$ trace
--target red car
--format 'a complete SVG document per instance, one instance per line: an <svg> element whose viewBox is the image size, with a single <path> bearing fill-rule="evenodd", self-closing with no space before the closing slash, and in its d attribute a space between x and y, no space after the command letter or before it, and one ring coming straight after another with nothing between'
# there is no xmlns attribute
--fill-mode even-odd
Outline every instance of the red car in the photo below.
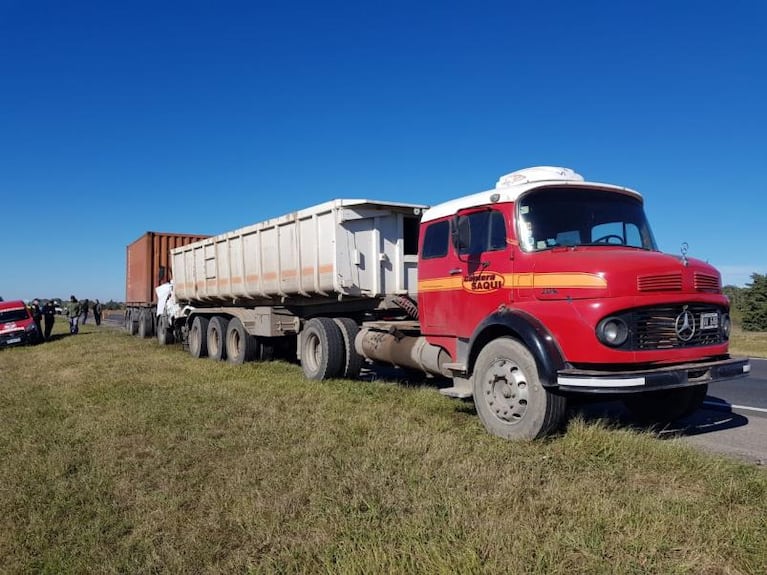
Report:
<svg viewBox="0 0 767 575"><path fill-rule="evenodd" d="M0 348L15 345L19 345L35 343L40 340L40 334L30 311L22 300L14 301L0 301Z"/></svg>

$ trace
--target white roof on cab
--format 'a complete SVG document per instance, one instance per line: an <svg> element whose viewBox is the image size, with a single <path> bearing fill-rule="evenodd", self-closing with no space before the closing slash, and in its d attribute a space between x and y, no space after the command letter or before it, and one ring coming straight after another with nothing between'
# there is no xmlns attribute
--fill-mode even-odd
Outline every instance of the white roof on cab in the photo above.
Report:
<svg viewBox="0 0 767 575"><path fill-rule="evenodd" d="M453 215L461 210L495 203L514 202L523 194L535 188L553 187L594 188L618 192L631 195L641 200L641 195L634 190L624 187L604 183L588 182L579 174L568 168L549 166L538 166L523 169L501 176L493 189L465 196L436 205L425 211L421 221L425 222Z"/></svg>

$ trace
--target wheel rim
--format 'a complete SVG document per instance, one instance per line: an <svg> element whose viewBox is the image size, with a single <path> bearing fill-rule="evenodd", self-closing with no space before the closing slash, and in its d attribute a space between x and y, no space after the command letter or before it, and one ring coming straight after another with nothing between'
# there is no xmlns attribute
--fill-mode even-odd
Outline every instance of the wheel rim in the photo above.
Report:
<svg viewBox="0 0 767 575"><path fill-rule="evenodd" d="M219 351L218 330L214 327L210 332L210 336L208 339L208 344L209 356L213 357L217 356Z"/></svg>
<svg viewBox="0 0 767 575"><path fill-rule="evenodd" d="M526 377L520 366L510 360L498 358L492 363L485 373L482 383L483 396L490 410L497 419L510 424L517 423L523 419L528 407L529 387Z"/></svg>
<svg viewBox="0 0 767 575"><path fill-rule="evenodd" d="M322 352L320 343L320 339L316 333L311 333L306 336L305 360L311 371L318 371L320 363L322 359Z"/></svg>
<svg viewBox="0 0 767 575"><path fill-rule="evenodd" d="M190 332L189 337L189 343L192 350L196 352L199 348L199 331L196 324L194 324Z"/></svg>
<svg viewBox="0 0 767 575"><path fill-rule="evenodd" d="M240 357L241 353L241 344L240 335L237 330L233 330L229 335L228 345L229 353L231 357Z"/></svg>

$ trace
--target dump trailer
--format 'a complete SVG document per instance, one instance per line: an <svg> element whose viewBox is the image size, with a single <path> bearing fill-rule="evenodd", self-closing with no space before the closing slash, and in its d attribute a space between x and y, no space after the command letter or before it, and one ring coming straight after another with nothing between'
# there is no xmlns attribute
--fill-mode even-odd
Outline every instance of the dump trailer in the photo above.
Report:
<svg viewBox="0 0 767 575"><path fill-rule="evenodd" d="M171 276L170 249L209 237L204 235L169 233L148 231L126 247L126 309L124 319L126 329L129 333L143 337L152 337L155 332L155 323L157 302L155 288L169 280Z"/></svg>
<svg viewBox="0 0 767 575"><path fill-rule="evenodd" d="M453 398L473 399L479 418L490 433L512 439L531 439L551 433L562 424L570 397L621 398L636 417L647 422L666 422L689 415L702 404L709 383L745 376L750 370L748 359L729 356L730 310L717 269L684 253L674 256L658 251L638 192L622 186L587 181L571 169L545 166L521 170L502 176L493 188L433 206L365 200L336 200L170 250L174 280L157 288L157 338L162 344L180 340L192 355L237 363L270 359L277 353L291 353L309 379L356 377L363 366L390 365L440 378L440 392Z"/></svg>

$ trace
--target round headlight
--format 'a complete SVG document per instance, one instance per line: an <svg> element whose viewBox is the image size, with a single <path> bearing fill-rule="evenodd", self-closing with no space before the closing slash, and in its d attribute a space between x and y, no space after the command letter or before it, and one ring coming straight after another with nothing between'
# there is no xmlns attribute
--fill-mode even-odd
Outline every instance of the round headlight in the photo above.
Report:
<svg viewBox="0 0 767 575"><path fill-rule="evenodd" d="M624 344L628 338L629 331L625 321L617 317L609 317L601 321L597 328L597 335L599 340L607 345L614 347L618 347Z"/></svg>
<svg viewBox="0 0 767 575"><path fill-rule="evenodd" d="M731 322L729 314L724 313L721 318L721 332L724 340L728 340L730 336L731 328Z"/></svg>

